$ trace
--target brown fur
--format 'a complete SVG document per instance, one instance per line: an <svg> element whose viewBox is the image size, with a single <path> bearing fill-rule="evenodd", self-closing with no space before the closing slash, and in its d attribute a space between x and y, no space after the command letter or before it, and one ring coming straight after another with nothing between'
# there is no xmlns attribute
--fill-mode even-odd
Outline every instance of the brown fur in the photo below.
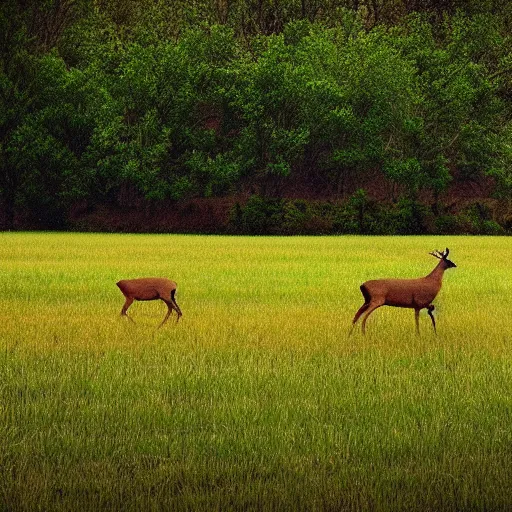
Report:
<svg viewBox="0 0 512 512"><path fill-rule="evenodd" d="M413 279L383 279L366 281L360 288L365 300L364 304L360 307L353 319L351 332L361 315L366 313L362 323L362 331L365 335L366 322L370 314L378 308L385 305L389 306L415 309L416 330L419 334L419 311L426 308L431 319L434 330L436 333L436 326L434 317L432 313L435 308L432 303L441 288L444 271L448 268L457 267L454 263L447 259L449 248L443 253L430 253L441 260L432 272L425 277Z"/></svg>
<svg viewBox="0 0 512 512"><path fill-rule="evenodd" d="M126 299L125 303L121 311L121 316L125 316L132 321L134 320L127 315L127 311L135 299L139 301L162 300L168 306L168 311L164 319L159 326L160 327L165 324L171 314L173 309L177 312L177 323L182 315L181 311L176 302L175 297L177 286L175 282L165 278L137 278L139 279L122 280L116 283Z"/></svg>

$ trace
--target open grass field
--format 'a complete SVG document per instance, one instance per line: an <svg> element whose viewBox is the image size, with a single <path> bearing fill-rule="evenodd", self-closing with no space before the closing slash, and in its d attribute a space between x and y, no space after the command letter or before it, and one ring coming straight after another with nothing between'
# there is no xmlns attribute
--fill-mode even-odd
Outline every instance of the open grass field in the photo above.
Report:
<svg viewBox="0 0 512 512"><path fill-rule="evenodd" d="M352 237L284 238L18 233L1 233L0 244L0 510L378 510L510 510L512 473L512 238L439 237ZM421 336L415 336L413 311L382 307L370 317L365 338L358 329L349 339L347 335L353 315L363 301L358 286L368 278L425 276L438 263L427 252L447 247L458 268L447 271L436 305L438 336L434 336L428 315L421 313ZM165 276L178 282L177 300L184 317L155 331L167 308L162 302L135 302L129 311L136 325L118 316L125 299L114 283L122 278Z"/></svg>

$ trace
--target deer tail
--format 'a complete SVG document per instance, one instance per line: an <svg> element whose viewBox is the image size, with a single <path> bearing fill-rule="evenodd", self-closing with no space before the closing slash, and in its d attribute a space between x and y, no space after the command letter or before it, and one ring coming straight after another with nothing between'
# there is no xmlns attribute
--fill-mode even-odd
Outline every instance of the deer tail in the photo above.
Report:
<svg viewBox="0 0 512 512"><path fill-rule="evenodd" d="M365 285L366 284L362 284L360 287L361 292L365 300L365 303L369 303L371 299L371 296L368 290Z"/></svg>

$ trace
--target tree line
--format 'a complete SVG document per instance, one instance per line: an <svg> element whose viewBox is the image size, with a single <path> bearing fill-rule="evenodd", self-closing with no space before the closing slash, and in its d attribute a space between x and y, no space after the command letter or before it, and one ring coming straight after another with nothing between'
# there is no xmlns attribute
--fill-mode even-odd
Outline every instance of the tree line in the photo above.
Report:
<svg viewBox="0 0 512 512"><path fill-rule="evenodd" d="M80 200L92 204L119 203L127 195L136 195L148 203L237 194L251 189L263 197L281 197L293 182L338 198L348 195L348 184L359 183L369 174L378 174L390 184L389 200L412 200L427 192L437 203L451 183L492 179L496 195L509 199L512 188L512 95L511 8L508 2L445 0L135 0L9 0L0 6L0 192L6 227L13 227L20 212L28 213L47 227L65 227L68 210Z"/></svg>

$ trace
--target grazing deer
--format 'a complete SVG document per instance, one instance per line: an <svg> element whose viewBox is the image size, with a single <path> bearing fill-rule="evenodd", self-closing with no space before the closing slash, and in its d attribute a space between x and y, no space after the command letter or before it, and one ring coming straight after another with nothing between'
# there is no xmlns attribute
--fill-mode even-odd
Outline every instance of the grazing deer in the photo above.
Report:
<svg viewBox="0 0 512 512"><path fill-rule="evenodd" d="M126 300L121 311L121 316L125 316L133 322L133 319L127 315L127 311L134 300L140 301L161 300L167 305L168 311L164 319L158 327L162 327L168 319L171 314L173 308L177 313L177 323L182 315L181 311L175 300L175 296L177 285L175 282L165 278L138 278L140 279L122 280L116 283L125 297Z"/></svg>
<svg viewBox="0 0 512 512"><path fill-rule="evenodd" d="M436 334L436 323L432 313L435 309L432 303L441 288L443 275L446 269L457 267L454 263L448 259L449 249L447 248L442 254L438 251L428 253L440 260L431 273L424 277L415 279L389 279L371 280L362 284L360 288L365 300L365 302L356 313L352 322L351 333L360 316L367 312L362 322L362 331L365 335L366 322L370 314L378 308L385 305L406 308L410 308L415 310L416 331L419 335L419 316L420 310L426 308L431 319Z"/></svg>

